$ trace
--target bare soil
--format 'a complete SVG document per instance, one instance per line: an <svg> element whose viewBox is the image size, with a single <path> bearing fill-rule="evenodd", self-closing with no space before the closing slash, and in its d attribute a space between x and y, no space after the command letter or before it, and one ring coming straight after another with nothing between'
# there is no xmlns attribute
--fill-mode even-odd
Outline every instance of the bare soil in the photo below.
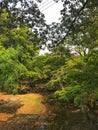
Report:
<svg viewBox="0 0 98 130"><path fill-rule="evenodd" d="M43 99L43 96L39 94L33 93L29 94L17 95L13 96L15 95L9 95L2 93L0 93L0 130L34 130L37 125L40 125L40 122L38 120L40 117L41 116L45 114L46 110L46 106L42 103Z"/></svg>

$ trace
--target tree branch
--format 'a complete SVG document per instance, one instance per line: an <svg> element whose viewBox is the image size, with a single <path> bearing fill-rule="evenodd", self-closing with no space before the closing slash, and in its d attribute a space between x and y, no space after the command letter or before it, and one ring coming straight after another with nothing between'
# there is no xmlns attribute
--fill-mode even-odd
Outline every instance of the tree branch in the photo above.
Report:
<svg viewBox="0 0 98 130"><path fill-rule="evenodd" d="M64 37L59 43L59 44L64 42L66 38L69 34L73 26L73 25L78 17L79 17L80 13L83 11L89 0L86 0L86 1L83 5L79 11L78 13L77 11L77 14L73 21L72 22L70 26L68 31Z"/></svg>

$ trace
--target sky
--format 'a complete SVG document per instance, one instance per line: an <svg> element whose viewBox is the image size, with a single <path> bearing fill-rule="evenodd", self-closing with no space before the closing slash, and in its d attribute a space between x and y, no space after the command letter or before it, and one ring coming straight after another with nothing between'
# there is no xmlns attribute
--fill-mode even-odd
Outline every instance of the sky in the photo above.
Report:
<svg viewBox="0 0 98 130"><path fill-rule="evenodd" d="M40 3L37 3L40 10L45 16L45 19L47 24L51 24L53 22L59 22L59 20L58 20L60 17L60 11L63 7L61 0L58 1L60 2L57 2L57 3L52 0L44 0ZM38 0L34 0L35 2ZM2 0L0 0L1 3Z"/></svg>
<svg viewBox="0 0 98 130"><path fill-rule="evenodd" d="M47 24L51 24L53 22L59 22L60 15L60 11L63 7L61 0L58 0L60 1L56 3L52 0L42 0L44 1L39 4L38 2L38 6L41 12L45 15L45 19ZM38 54L42 55L46 53L49 53L49 51L46 47L45 50L40 50L40 53Z"/></svg>
<svg viewBox="0 0 98 130"><path fill-rule="evenodd" d="M60 15L60 11L63 7L61 0L58 1L60 2L57 2L57 3L52 0L44 0L39 4L38 5L38 6L41 12L45 15L45 19L47 24L51 24L53 22L59 22Z"/></svg>

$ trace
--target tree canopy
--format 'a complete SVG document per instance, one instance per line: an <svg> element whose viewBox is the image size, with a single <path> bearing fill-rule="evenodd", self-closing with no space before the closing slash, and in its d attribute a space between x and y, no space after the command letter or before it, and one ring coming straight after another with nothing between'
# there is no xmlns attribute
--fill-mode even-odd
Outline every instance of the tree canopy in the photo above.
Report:
<svg viewBox="0 0 98 130"><path fill-rule="evenodd" d="M53 23L50 25L45 24L44 16L38 8L37 4L32 1L22 0L21 1L17 0L2 0L0 3L0 90L15 94L17 93L19 88L23 85L27 85L27 87L32 87L32 90L38 84L44 84L44 90L52 93L57 100L62 103L63 102L66 106L70 107L70 104L84 110L87 109L91 110L95 107L98 100L98 2L95 0L63 0L63 8L61 11L61 19L59 23ZM39 55L40 48L44 45L50 50L50 54ZM38 0L39 3L42 0ZM55 0L56 3L59 0ZM50 44L47 43L50 41Z"/></svg>

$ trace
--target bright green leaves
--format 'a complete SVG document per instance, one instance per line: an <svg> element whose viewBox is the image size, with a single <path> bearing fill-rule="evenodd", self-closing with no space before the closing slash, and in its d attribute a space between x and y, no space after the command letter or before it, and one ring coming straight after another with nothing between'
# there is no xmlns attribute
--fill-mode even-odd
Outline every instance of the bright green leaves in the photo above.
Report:
<svg viewBox="0 0 98 130"><path fill-rule="evenodd" d="M29 76L31 79L31 75L33 77L36 75L31 71L33 56L34 58L37 54L38 56L38 46L36 41L38 41L37 36L36 37L35 46L33 43L35 35L32 31L31 32L27 26L23 24L22 26L18 25L14 26L14 25L16 21L14 21L15 19L14 15L6 11L6 9L2 9L1 11L0 9L0 88L2 91L13 92L14 94L16 93L19 86L23 81L25 79L29 80Z"/></svg>
<svg viewBox="0 0 98 130"><path fill-rule="evenodd" d="M18 61L18 57L19 55L18 51L14 50L16 49L10 48L8 49L2 49L0 52L0 89L3 91L12 92L16 90L17 91L20 80L21 77L22 79L22 76L26 75L26 71L27 71L26 67Z"/></svg>

